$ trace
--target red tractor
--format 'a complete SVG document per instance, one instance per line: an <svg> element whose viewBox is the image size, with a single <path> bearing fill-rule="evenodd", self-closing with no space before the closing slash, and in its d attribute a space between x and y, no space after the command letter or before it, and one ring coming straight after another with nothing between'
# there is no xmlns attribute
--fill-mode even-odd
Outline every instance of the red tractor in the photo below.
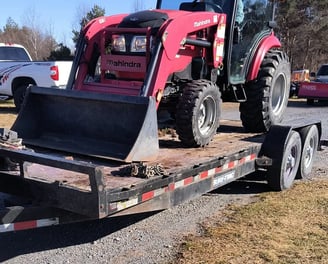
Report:
<svg viewBox="0 0 328 264"><path fill-rule="evenodd" d="M27 144L40 146L95 156L107 157L127 161L147 160L156 154L158 146L156 112L166 109L176 121L176 130L182 143L186 146L193 147L205 146L213 139L219 125L222 100L231 100L240 102L240 116L245 130L251 132L265 132L274 124L280 122L288 102L290 82L290 64L287 56L281 49L281 43L273 33L276 25L274 21L275 1L260 0L252 1L227 0L187 1L158 0L155 9L94 19L82 30L66 91L36 87L32 87L27 94L23 109L13 127Z"/></svg>

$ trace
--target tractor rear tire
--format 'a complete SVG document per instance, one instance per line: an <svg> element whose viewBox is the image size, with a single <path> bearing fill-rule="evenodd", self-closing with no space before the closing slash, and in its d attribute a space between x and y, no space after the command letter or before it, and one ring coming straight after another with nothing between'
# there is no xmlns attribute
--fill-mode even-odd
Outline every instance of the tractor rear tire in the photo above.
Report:
<svg viewBox="0 0 328 264"><path fill-rule="evenodd" d="M213 82L201 79L203 80L195 80L188 83L184 86L183 94L181 96L177 107L176 120L176 130L180 140L185 146L192 147L202 147L209 144L209 143L213 138L216 133L219 123L221 111L221 94L218 87Z"/></svg>
<svg viewBox="0 0 328 264"><path fill-rule="evenodd" d="M239 108L241 121L244 127L247 132L265 132L269 130L271 126L282 121L283 115L286 109L289 97L290 83L290 63L288 57L284 52L277 50L270 50L265 56L263 60L259 71L257 80L253 80L246 84L245 90L247 98L246 102L241 103Z"/></svg>

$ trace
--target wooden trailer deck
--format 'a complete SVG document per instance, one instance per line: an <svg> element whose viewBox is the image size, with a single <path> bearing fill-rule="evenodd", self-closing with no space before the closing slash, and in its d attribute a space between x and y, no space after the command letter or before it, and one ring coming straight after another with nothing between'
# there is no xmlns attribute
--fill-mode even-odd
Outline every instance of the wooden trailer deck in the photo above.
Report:
<svg viewBox="0 0 328 264"><path fill-rule="evenodd" d="M251 147L259 149L264 138L264 134L244 133L240 121L222 120L217 134L209 145L203 148L184 148L173 133L160 137L160 150L156 159L143 164L147 166L160 166L164 175L154 175L154 177L160 177L167 176L199 166L205 162L214 161L240 152ZM88 174L73 171L70 169L54 168L53 166L46 166L31 162L32 163L25 162L24 166L25 178L38 181L50 183L56 183L59 185L78 189L86 192L91 191L91 188ZM123 163L111 161L91 160L86 161L80 157L75 157L67 155L57 157L62 158L68 161L77 161L83 164L96 166L102 173L104 182L103 182L105 190L115 190L127 188L150 180L148 178L134 177L129 175L128 165Z"/></svg>

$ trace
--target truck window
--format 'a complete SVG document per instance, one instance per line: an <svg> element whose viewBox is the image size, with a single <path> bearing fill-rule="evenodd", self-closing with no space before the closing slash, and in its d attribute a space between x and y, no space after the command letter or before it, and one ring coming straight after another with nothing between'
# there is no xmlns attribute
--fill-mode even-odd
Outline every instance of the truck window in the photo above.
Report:
<svg viewBox="0 0 328 264"><path fill-rule="evenodd" d="M17 47L3 46L5 47L0 47L0 62L1 60L8 61L30 61L30 58L24 49Z"/></svg>
<svg viewBox="0 0 328 264"><path fill-rule="evenodd" d="M321 69L319 69L317 74L318 76L323 75L328 75L328 65L324 65L319 68Z"/></svg>

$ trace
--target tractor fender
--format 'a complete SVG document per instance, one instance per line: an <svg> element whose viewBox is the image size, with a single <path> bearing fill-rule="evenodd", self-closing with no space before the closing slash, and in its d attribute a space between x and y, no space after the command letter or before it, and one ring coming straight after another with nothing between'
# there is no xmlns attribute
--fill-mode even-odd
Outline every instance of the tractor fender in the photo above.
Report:
<svg viewBox="0 0 328 264"><path fill-rule="evenodd" d="M266 37L262 40L258 46L253 58L250 69L247 76L247 81L250 81L256 79L262 62L266 53L272 48L277 48L281 47L281 44L278 38L272 33Z"/></svg>

